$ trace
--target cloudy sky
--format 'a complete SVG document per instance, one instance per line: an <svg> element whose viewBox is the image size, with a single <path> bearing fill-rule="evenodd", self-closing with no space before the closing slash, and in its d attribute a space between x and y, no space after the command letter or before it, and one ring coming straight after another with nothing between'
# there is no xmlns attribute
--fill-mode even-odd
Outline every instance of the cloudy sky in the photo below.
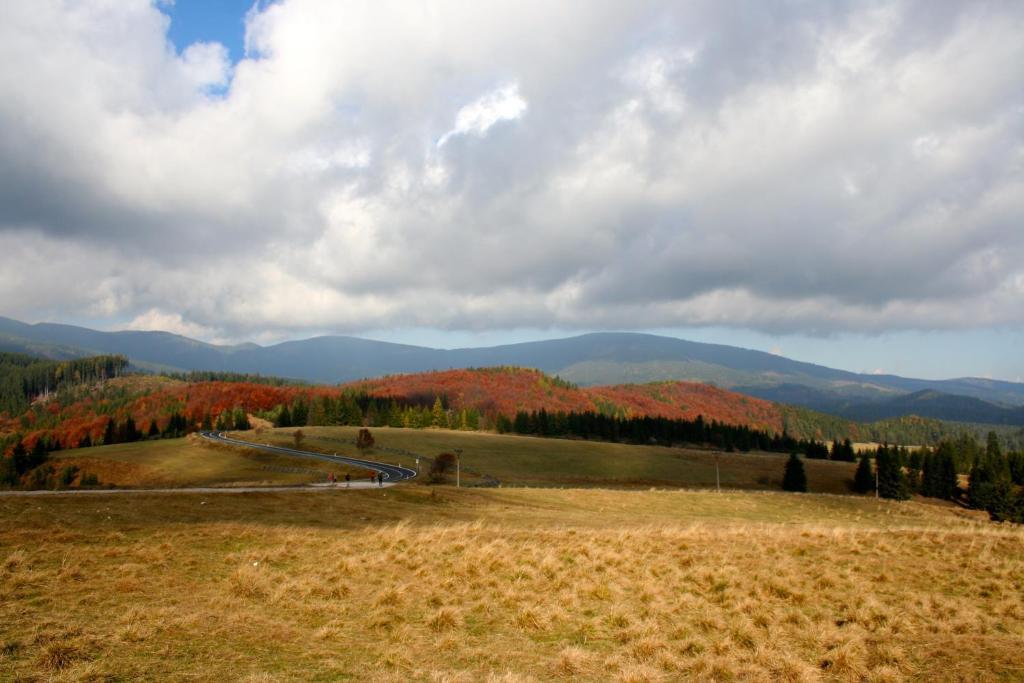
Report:
<svg viewBox="0 0 1024 683"><path fill-rule="evenodd" d="M645 330L757 348L850 369L933 376L974 374L1019 379L1024 365L1024 2L644 2L408 2L137 0L0 0L0 314L27 321L71 322L104 329L165 329L208 340L277 340L330 332L445 346L541 338L592 330Z"/></svg>

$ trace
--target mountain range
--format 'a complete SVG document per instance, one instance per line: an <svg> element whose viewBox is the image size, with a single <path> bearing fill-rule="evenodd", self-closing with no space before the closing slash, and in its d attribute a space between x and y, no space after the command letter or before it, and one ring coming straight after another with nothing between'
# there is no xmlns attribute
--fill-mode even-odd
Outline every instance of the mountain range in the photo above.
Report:
<svg viewBox="0 0 1024 683"><path fill-rule="evenodd" d="M1006 425L1024 425L1024 384L977 378L933 380L853 373L753 350L638 333L596 333L561 339L478 348L438 349L341 336L323 336L265 346L254 344L216 345L161 331L98 331L76 326L50 323L28 324L0 316L0 350L60 359L107 353L125 354L139 369L154 371L202 370L259 374L293 378L315 383L337 383L387 375L449 369L509 365L535 368L584 386L676 380L699 381L771 401L792 404L856 420L877 420L911 414L940 419Z"/></svg>

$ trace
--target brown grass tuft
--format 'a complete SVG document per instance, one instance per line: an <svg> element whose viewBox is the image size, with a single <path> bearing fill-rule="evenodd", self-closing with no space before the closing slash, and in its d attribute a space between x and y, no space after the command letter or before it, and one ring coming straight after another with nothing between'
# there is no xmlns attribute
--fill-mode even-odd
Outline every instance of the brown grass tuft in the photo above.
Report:
<svg viewBox="0 0 1024 683"><path fill-rule="evenodd" d="M462 622L461 614L455 608L449 607L442 607L433 613L427 620L427 624L435 631L439 632L453 630L460 626Z"/></svg>

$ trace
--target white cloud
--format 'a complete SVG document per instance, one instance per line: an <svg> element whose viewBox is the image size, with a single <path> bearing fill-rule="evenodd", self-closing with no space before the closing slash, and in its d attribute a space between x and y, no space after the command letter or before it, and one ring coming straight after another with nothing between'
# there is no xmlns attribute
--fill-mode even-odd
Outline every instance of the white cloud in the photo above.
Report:
<svg viewBox="0 0 1024 683"><path fill-rule="evenodd" d="M226 86L229 80L231 71L229 55L226 47L219 43L201 42L189 45L182 54L183 70L187 78L198 88L214 88Z"/></svg>
<svg viewBox="0 0 1024 683"><path fill-rule="evenodd" d="M129 320L228 338L329 329L351 332L411 325L440 329L639 328L717 325L753 327L774 333L1024 326L1024 140L1019 121L1024 105L1024 8L1013 4L894 2L879 10L860 2L798 7L760 2L743 23L717 3L428 3L291 0L254 6L247 16L247 56L231 68L223 45L197 43L178 54L167 42L168 19L151 2L10 3L0 31L0 313L23 318Z"/></svg>
<svg viewBox="0 0 1024 683"><path fill-rule="evenodd" d="M124 325L121 329L147 331L164 331L195 338L209 339L212 335L212 330L204 326L189 322L178 313L169 313L155 309L150 309L131 320L128 324Z"/></svg>
<svg viewBox="0 0 1024 683"><path fill-rule="evenodd" d="M452 137L456 135L473 134L481 138L493 126L499 122L515 120L521 117L527 109L527 102L520 96L518 83L510 83L493 90L461 108L456 115L454 127L439 138L436 146L441 147Z"/></svg>

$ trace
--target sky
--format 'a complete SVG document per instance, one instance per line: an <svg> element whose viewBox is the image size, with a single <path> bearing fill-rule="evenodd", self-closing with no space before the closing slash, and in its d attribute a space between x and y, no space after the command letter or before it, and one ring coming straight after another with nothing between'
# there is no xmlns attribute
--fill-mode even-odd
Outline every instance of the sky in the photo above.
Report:
<svg viewBox="0 0 1024 683"><path fill-rule="evenodd" d="M1024 372L1024 4L1015 2L871 1L814 3L765 1L505 2L103 0L0 2L0 314L29 322L58 321L105 329L163 329L210 341L273 341L334 333L447 347L531 340L602 330L635 330L754 348L846 369L930 377L974 375L1019 380Z"/></svg>

